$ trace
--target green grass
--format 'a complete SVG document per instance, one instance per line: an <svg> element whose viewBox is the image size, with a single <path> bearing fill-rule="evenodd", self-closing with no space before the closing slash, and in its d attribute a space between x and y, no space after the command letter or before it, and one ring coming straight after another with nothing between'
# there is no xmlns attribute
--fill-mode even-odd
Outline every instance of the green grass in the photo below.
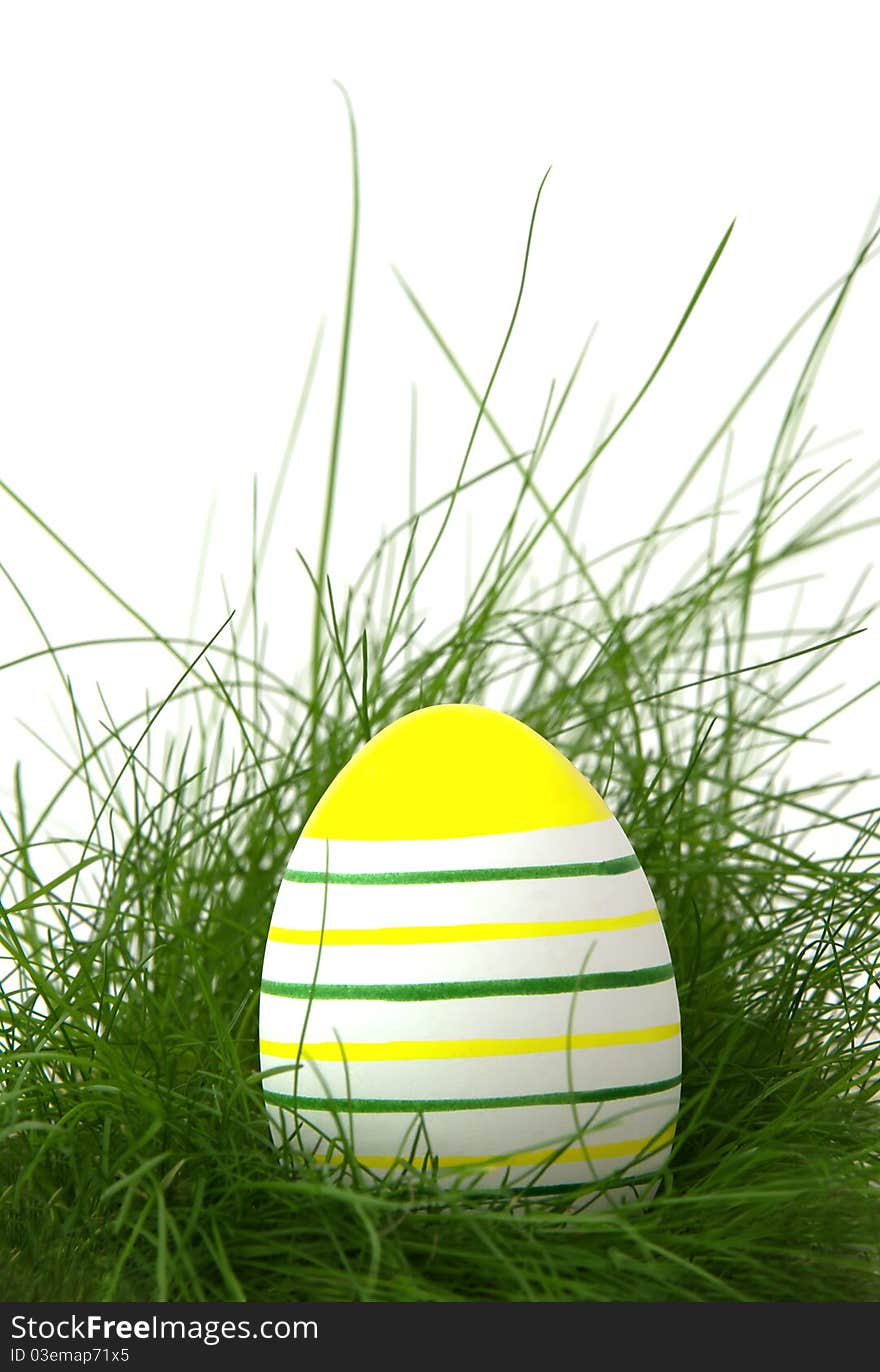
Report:
<svg viewBox="0 0 880 1372"><path fill-rule="evenodd" d="M589 474L653 385L727 245L726 233L645 384L564 490L552 493L541 467L578 370L550 397L533 447L518 453L493 411L491 389L513 329L527 271L488 386L473 383L409 287L412 301L475 404L473 424L453 489L383 538L358 584L342 593L331 579L334 494L340 450L358 240L355 215L325 515L313 574L315 625L296 685L278 677L262 661L257 586L315 363L263 529L254 531L254 582L244 608L205 645L163 635L103 581L105 591L168 656L167 695L140 715L102 728L77 705L64 664L89 645L44 645L75 723L75 749L54 799L32 816L20 769L0 825L0 943L13 964L0 999L0 1294L5 1299L620 1300L880 1299L880 1118L877 1099L878 812L846 808L854 778L787 782L792 755L843 707L815 694L816 674L866 622L856 594L821 631L755 628L759 606L803 593L818 561L843 557L877 470L845 478L812 455L804 411L843 302L874 247L868 237L851 270L791 331L677 482L667 505L635 543L585 556L576 523ZM677 971L683 1023L684 1069L680 1130L656 1200L643 1207L567 1212L557 1199L519 1204L438 1191L418 1161L405 1179L346 1183L305 1157L277 1155L267 1129L256 1045L261 953L275 895L294 840L315 799L365 738L409 709L443 701L499 700L558 746L607 794L653 882ZM469 488L515 475L520 485L497 543L448 626L424 618L423 577ZM734 423L769 368L812 328L813 341L755 487L737 488L731 441ZM674 588L655 575L670 547L702 531L702 550ZM82 794L90 818L77 842L58 839L55 812L73 790ZM501 463L474 471L475 439L488 428L501 446ZM717 494L702 515L683 512L699 478L712 471ZM534 552L555 540L561 556L559 575L537 580ZM188 726L166 739L172 698L188 710ZM44 524L82 569L100 576ZM809 729L796 720L813 698Z"/></svg>

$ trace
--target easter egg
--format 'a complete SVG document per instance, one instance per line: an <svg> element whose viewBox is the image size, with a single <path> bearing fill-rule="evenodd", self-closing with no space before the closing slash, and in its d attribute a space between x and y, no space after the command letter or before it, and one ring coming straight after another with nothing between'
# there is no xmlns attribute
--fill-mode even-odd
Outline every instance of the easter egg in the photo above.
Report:
<svg viewBox="0 0 880 1372"><path fill-rule="evenodd" d="M356 1164L367 1181L427 1169L441 1184L545 1194L602 1182L613 1199L644 1194L670 1150L679 1100L682 1049L676 986L663 926L648 881L625 833L597 791L559 751L523 723L485 706L441 705L410 713L373 736L338 774L306 822L282 881L266 943L260 999L260 1044L265 1098L275 1139L293 1138L318 1161Z"/></svg>

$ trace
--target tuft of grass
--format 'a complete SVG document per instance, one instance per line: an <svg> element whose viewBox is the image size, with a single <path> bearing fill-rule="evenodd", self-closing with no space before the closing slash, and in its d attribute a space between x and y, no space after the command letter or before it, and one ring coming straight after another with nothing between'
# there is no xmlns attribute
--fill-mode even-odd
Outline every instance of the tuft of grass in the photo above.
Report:
<svg viewBox="0 0 880 1372"><path fill-rule="evenodd" d="M313 573L314 629L298 685L281 679L262 661L257 585L279 491L254 539L253 581L243 609L204 644L160 633L51 528L42 528L135 619L133 640L160 644L170 661L165 698L99 733L75 700L64 663L88 644L51 644L26 593L3 568L42 636L41 654L56 665L74 725L72 756L54 798L32 817L18 768L0 842L0 1290L7 1300L855 1300L880 1298L880 1115L878 1111L878 813L845 805L857 777L794 785L785 779L792 752L842 708L818 700L808 729L794 722L819 670L867 621L854 596L822 630L756 628L757 609L864 521L858 505L877 485L876 467L844 482L812 455L803 415L844 300L875 246L869 235L844 278L795 325L682 475L667 505L635 544L586 554L576 526L589 474L653 385L705 290L730 234L725 233L642 388L560 493L545 487L540 467L583 361L548 402L533 446L523 453L508 438L489 402L524 290L534 213L514 308L487 385L474 383L409 285L405 290L476 407L454 487L383 537L361 578L341 593L328 574L355 280L358 188L353 120L354 196L352 243L325 510ZM312 803L365 738L408 710L443 701L499 702L556 744L608 795L653 884L677 969L685 1042L682 1111L673 1153L652 1203L611 1209L438 1190L414 1143L412 1171L396 1180L349 1176L270 1143L256 1045L261 952L282 870ZM419 588L468 489L515 472L519 483L506 523L450 625L423 618ZM776 433L750 511L731 526L733 424L769 369L807 326L815 338ZM704 530L702 551L676 585L651 594L669 547ZM57 837L55 811L77 789L91 816L77 841ZM718 468L717 496L698 517L682 514L683 501L710 460ZM474 439L488 428L501 446L500 462L473 472ZM534 550L555 540L561 555L558 575L536 581ZM170 702L185 702L192 725L160 742ZM317 343L290 444L294 444L316 360ZM831 834L831 857L816 853L818 832ZM5 494L42 523L6 483Z"/></svg>

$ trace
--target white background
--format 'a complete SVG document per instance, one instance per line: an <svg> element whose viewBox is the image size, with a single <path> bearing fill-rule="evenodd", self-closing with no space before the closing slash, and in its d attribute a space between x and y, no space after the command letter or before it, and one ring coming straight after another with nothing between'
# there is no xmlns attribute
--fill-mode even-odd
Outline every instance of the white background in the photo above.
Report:
<svg viewBox="0 0 880 1372"><path fill-rule="evenodd" d="M585 511L584 544L596 552L644 528L670 486L794 318L850 265L880 190L877 144L877 18L874 4L496 3L33 3L0 6L0 476L164 633L187 634L206 522L214 510L194 633L208 637L246 592L254 476L265 509L318 325L327 320L316 384L291 471L262 591L273 665L294 678L307 658L309 589L294 550L315 560L351 213L348 129L335 77L348 87L358 121L362 185L361 250L332 567L339 584L355 573L381 530L406 515L411 385L419 389L419 500L452 485L474 412L403 296L390 268L394 262L421 296L480 388L486 384L514 302L531 208L539 180L550 163L520 324L492 403L519 449L532 444L552 377L562 382L592 326L599 321L579 392L546 463L545 484L555 493L588 450L610 402L618 415L655 362L727 224L738 218L727 252L667 370L598 473ZM816 460L819 471L848 456L856 470L879 453L880 262L866 271L847 309L810 412L818 443L859 432ZM26 593L52 642L132 631L133 627L8 499L0 498L0 559ZM59 678L47 663L0 673L0 787L8 791L13 760L24 757L32 793L46 787L54 764L18 720L57 740L66 702ZM84 708L102 718L96 679L116 714L168 688L177 670L134 647L64 659ZM464 583L463 546L481 547L499 498L465 505L448 544L452 553L419 605L436 631ZM760 473L809 332L761 395L737 434L737 480ZM800 610L804 625L823 624L871 554L872 533L818 564L830 580L811 589ZM872 703L824 732L823 773L876 765L863 742L875 714ZM0 577L1 661L40 647L39 633L8 583ZM846 647L834 673L852 691L876 677L876 628ZM502 456L488 438L475 456L476 468Z"/></svg>

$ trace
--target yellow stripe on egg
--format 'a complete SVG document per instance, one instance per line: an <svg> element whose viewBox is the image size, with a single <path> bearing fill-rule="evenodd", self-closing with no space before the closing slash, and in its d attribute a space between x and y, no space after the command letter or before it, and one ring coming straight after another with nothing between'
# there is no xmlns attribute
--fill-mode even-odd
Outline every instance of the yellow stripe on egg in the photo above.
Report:
<svg viewBox="0 0 880 1372"><path fill-rule="evenodd" d="M559 921L499 922L459 925L425 925L352 929L307 930L273 927L268 935L269 941L293 944L340 946L347 945L383 945L460 942L570 936L606 930L620 930L648 925L659 922L659 912L655 908L615 917Z"/></svg>
<svg viewBox="0 0 880 1372"><path fill-rule="evenodd" d="M680 1029L678 1022L634 1029L515 1038L482 1038L462 1040L441 1040L341 1043L337 1041L304 1043L302 1056L313 1061L338 1062L371 1062L502 1056L602 1048L626 1045L655 1043L678 1036ZM260 1050L264 1054L285 1059L297 1059L300 1043L260 1040Z"/></svg>
<svg viewBox="0 0 880 1372"><path fill-rule="evenodd" d="M592 1160L631 1157L666 1146L674 1138L675 1126L671 1124L655 1137L636 1138L597 1144L580 1144L566 1148L540 1148L499 1155L479 1155L469 1154L440 1156L437 1161L439 1169L490 1165L499 1166L522 1165L531 1166L551 1162L562 1165ZM406 1161L399 1156L359 1155L356 1160L362 1165L374 1169L386 1169ZM341 1156L341 1150L315 1153L315 1159L320 1162L332 1161L335 1156Z"/></svg>

